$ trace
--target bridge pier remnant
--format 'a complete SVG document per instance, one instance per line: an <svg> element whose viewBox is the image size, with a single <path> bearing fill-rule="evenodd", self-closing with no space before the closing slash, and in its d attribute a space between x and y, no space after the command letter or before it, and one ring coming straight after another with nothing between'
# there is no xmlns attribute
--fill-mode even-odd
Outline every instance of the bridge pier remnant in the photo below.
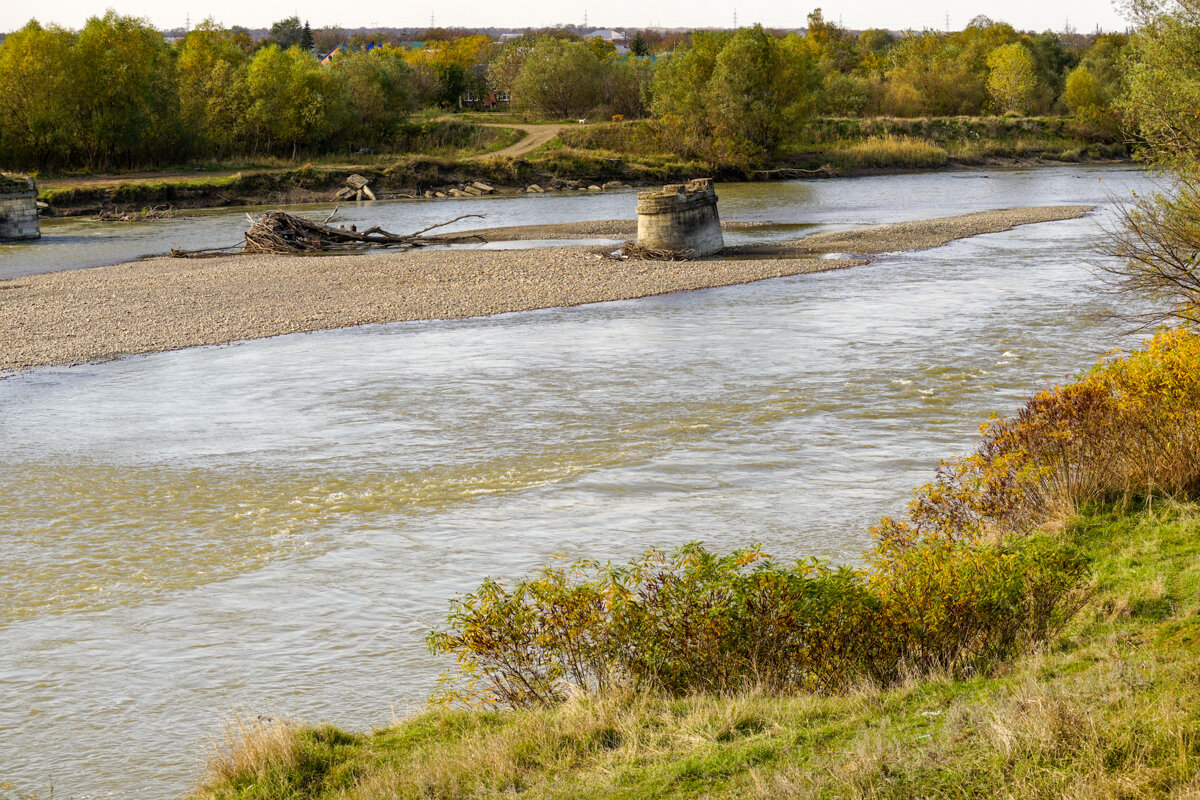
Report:
<svg viewBox="0 0 1200 800"><path fill-rule="evenodd" d="M660 190L641 192L638 196L638 246L643 248L681 252L689 251L696 256L706 256L722 251L724 244L717 207L717 195L711 178L698 178L683 184L666 185Z"/></svg>
<svg viewBox="0 0 1200 800"><path fill-rule="evenodd" d="M40 237L40 227L37 208L37 189L32 179L20 180L11 180L0 174L0 240L21 240L36 239Z"/></svg>

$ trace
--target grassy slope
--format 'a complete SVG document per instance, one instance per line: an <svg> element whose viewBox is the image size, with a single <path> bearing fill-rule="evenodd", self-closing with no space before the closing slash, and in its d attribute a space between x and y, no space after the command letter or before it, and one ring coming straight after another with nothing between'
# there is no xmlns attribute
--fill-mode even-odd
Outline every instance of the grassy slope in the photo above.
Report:
<svg viewBox="0 0 1200 800"><path fill-rule="evenodd" d="M1049 651L1022 659L1000 674L962 682L929 677L886 690L864 687L849 696L776 698L763 696L670 698L618 695L582 699L549 710L496 713L436 710L368 734L347 733L331 727L244 728L240 747L215 762L209 783L196 798L381 798L385 797L496 798L971 797L1078 797L1083 798L1200 797L1200 504L1158 501L1134 508L1102 507L1081 516L1065 531L1094 558L1096 594L1065 635Z"/></svg>

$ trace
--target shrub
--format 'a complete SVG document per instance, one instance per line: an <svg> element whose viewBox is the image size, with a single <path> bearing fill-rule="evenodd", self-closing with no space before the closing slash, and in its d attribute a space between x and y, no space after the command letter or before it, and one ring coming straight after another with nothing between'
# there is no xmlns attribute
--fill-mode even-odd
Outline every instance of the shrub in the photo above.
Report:
<svg viewBox="0 0 1200 800"><path fill-rule="evenodd" d="M882 548L870 582L881 610L872 645L878 654L871 662L876 680L888 683L908 672L925 673L936 670L962 675L986 670L1055 635L1080 607L1088 595L1079 585L1087 564L1079 553L1053 537L1040 535L1006 540L998 544L929 537L912 546L890 552Z"/></svg>
<svg viewBox="0 0 1200 800"><path fill-rule="evenodd" d="M940 465L936 480L917 489L906 521L885 518L874 531L884 547L891 550L930 535L976 538L988 532L1022 534L1053 519L1062 520L1074 513L1079 504L1115 494L1191 493L1200 488L1200 338L1185 329L1163 329L1140 350L1108 358L1076 383L1045 389L1034 396L1010 419L993 419L981 428L981 443L976 452Z"/></svg>
<svg viewBox="0 0 1200 800"><path fill-rule="evenodd" d="M785 568L756 548L717 556L694 542L668 556L655 550L621 568L584 562L564 567L547 567L508 590L489 579L478 592L455 599L447 627L429 635L431 650L455 654L459 672L445 674L440 699L487 705L529 706L557 703L573 693L618 685L677 694L741 692L756 688L775 693L840 691L862 680L894 681L911 669L983 670L1052 634L1074 611L1085 562L1059 542L1043 537L995 543L933 539L889 553L872 572L830 566L810 559Z"/></svg>

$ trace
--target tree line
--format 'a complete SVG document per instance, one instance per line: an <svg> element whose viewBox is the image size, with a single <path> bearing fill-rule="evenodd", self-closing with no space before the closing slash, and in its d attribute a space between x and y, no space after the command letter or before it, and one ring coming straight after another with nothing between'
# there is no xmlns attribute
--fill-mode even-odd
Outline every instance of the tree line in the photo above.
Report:
<svg viewBox="0 0 1200 800"><path fill-rule="evenodd" d="M706 142L706 151L770 154L812 114L835 116L900 116L1063 113L1106 119L1123 88L1126 35L1111 34L1088 37L1025 33L981 17L955 34L927 31L899 36L876 28L853 34L825 20L817 8L803 34L753 28L675 36L638 31L620 54L612 43L559 30L532 32L500 45L484 35L432 31L420 45L360 37L323 65L314 53L336 41L336 29L312 30L295 17L275 23L268 38L256 43L243 28L223 28L208 20L177 42L169 42L144 21L112 13L90 19L78 33L32 21L0 42L0 167L31 170L127 168L244 156L298 157L365 148L386 150L394 146L397 130L418 107L457 108L462 98L509 97L514 109L550 118L654 117L669 122L681 136Z"/></svg>

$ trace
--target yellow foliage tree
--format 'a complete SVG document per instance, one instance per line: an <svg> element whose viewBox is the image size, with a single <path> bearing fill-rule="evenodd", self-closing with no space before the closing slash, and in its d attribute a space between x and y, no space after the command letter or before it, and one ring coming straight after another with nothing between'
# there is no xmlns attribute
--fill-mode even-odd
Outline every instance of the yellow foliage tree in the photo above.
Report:
<svg viewBox="0 0 1200 800"><path fill-rule="evenodd" d="M1033 58L1026 47L1019 43L1015 42L995 48L987 57L987 64L989 71L987 86L988 93L997 109L1009 113L1024 113L1028 108L1037 86L1036 66Z"/></svg>

